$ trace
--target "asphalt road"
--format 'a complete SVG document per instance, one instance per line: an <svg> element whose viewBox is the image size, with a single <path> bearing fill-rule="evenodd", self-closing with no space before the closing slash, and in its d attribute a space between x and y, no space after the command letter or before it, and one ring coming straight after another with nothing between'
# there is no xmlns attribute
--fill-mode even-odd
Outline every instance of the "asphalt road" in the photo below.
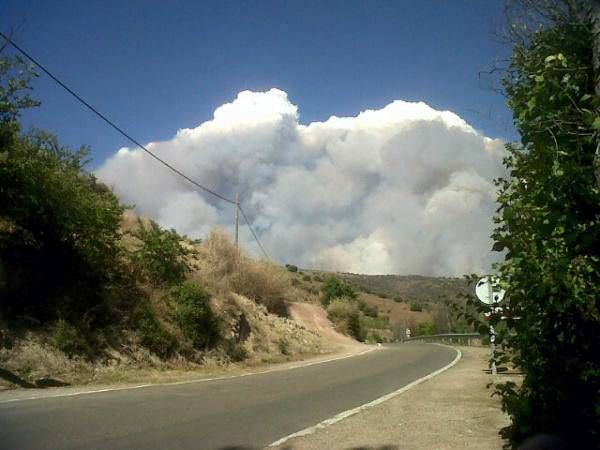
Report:
<svg viewBox="0 0 600 450"><path fill-rule="evenodd" d="M308 427L348 409L354 408L389 393L450 363L456 356L455 351L445 347L423 344L390 345L359 356L299 368L237 378L178 385L164 385L132 390L123 390L68 397L54 397L0 404L0 449L168 449L261 448L287 435Z"/></svg>

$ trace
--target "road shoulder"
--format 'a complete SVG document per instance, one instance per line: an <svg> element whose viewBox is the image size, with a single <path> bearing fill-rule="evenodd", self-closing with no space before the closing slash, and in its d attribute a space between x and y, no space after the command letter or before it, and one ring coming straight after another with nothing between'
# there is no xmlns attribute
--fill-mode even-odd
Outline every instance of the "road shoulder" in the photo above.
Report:
<svg viewBox="0 0 600 450"><path fill-rule="evenodd" d="M352 448L375 448L398 449L432 448L453 450L464 449L501 449L503 445L497 431L508 423L508 418L502 411L497 397L491 397L492 390L485 387L493 379L484 372L487 359L487 349L462 346L463 357L454 367L381 404L307 436L299 437L287 441L278 448L308 449L321 448L337 449Z"/></svg>

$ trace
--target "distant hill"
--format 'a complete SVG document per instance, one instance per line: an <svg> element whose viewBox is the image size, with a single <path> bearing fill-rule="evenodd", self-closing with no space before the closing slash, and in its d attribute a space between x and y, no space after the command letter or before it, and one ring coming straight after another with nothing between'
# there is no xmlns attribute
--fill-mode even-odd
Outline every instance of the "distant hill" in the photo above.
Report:
<svg viewBox="0 0 600 450"><path fill-rule="evenodd" d="M369 275L349 273L338 273L337 275L354 285L358 290L369 293L391 298L399 297L405 300L413 300L423 302L436 302L441 301L446 298L454 300L458 294L463 294L468 293L471 289L466 280L462 278L442 277L434 277L414 275Z"/></svg>

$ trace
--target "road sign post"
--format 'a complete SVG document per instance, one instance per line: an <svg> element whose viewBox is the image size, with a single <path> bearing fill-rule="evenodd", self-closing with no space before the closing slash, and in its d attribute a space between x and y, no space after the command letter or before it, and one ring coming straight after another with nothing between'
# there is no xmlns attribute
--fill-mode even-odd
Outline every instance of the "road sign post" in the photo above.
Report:
<svg viewBox="0 0 600 450"><path fill-rule="evenodd" d="M498 307L494 306L503 300L505 293L503 289L494 290L494 284L498 282L497 278L489 277L482 277L477 283L475 288L478 299L484 304L492 306L493 313L497 312ZM495 342L496 338L495 329L491 323L489 328L490 338L490 371L492 375L497 375L497 368L495 358Z"/></svg>
<svg viewBox="0 0 600 450"><path fill-rule="evenodd" d="M490 366L490 370L492 375L497 375L497 370L495 358L495 331L493 325L490 324L489 333L490 331L490 356L491 354L490 362L491 360ZM494 300L494 295L492 283L488 282L487 284L488 288L488 298Z"/></svg>

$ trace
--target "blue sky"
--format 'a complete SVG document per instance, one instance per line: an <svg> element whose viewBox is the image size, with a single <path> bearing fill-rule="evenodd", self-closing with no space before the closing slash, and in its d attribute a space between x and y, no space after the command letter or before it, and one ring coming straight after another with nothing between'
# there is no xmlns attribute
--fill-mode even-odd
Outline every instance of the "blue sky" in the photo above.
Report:
<svg viewBox="0 0 600 450"><path fill-rule="evenodd" d="M0 27L5 33L14 27L14 39L75 90L142 142L170 139L179 128L192 127L211 118L215 108L234 99L238 92L246 89L258 91L276 87L287 92L291 101L299 106L301 123L327 119L330 115L353 116L365 109L378 109L396 99L425 102L437 109L452 110L488 136L515 139L514 129L503 97L480 84L478 73L509 52L495 40L493 32L502 22L502 1L491 0L349 1L227 1L210 2L188 1L62 1L0 0ZM42 101L42 107L24 114L25 126L36 126L56 133L62 142L75 147L90 144L95 167L127 141L87 111L43 74L34 84L36 97Z"/></svg>

